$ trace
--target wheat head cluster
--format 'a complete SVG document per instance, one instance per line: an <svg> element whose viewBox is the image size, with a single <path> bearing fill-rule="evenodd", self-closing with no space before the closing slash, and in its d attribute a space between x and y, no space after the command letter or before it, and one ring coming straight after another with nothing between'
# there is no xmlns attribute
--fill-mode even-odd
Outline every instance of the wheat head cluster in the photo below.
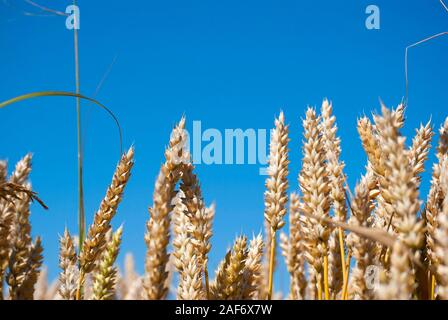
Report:
<svg viewBox="0 0 448 320"><path fill-rule="evenodd" d="M215 205L206 205L190 154L186 148L185 117L173 129L155 185L144 238L147 248L143 275L135 272L133 254L127 253L122 271L116 265L124 228L112 229L112 223L130 177L134 161L134 147L130 148L120 159L109 186L84 239L80 241L67 230L61 232L59 258L60 274L55 281L49 282L46 268L43 264L43 248L40 237L31 237L30 205L34 200L45 206L32 189L29 180L32 158L30 154L22 158L9 176L6 161L0 161L0 299L54 299L77 300L143 299L158 300L176 297L180 300L217 300L314 299L318 300L423 299L448 299L448 117L439 129L437 142L433 142L434 130L430 121L417 129L411 143L400 133L405 121L405 108L402 104L392 110L382 105L381 112L359 118L357 124L360 140L367 156L367 163L353 191L347 185L336 122L331 103L325 99L320 109L308 108L303 121L302 165L296 182L289 184L289 126L282 111L275 120L270 142L266 184L264 218L265 233L250 237L238 235L214 272L208 270ZM422 174L432 143L436 144L436 161L433 165L429 193L425 197L419 193ZM278 293L274 289L274 272L282 255L290 278L289 292Z"/></svg>

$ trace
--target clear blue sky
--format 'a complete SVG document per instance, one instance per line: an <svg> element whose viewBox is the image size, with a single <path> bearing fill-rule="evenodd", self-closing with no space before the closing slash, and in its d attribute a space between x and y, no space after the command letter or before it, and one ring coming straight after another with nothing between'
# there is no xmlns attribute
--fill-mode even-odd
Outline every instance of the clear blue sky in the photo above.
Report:
<svg viewBox="0 0 448 320"><path fill-rule="evenodd" d="M201 120L203 128L270 128L278 111L282 108L291 127L291 190L297 190L297 176L300 162L301 120L307 105L319 105L325 96L333 101L351 187L364 169L365 159L356 130L356 118L379 107L379 96L389 106L397 106L404 94L404 48L409 44L434 33L448 30L448 16L437 0L403 1L394 0L324 1L130 1L80 0L81 15L80 46L81 80L82 93L92 95L115 56L116 61L97 98L113 110L123 126L125 147L134 144L136 149L136 165L114 225L125 223L123 252L134 251L140 273L143 269L145 249L143 238L154 182L172 126L185 113L190 128L193 120ZM11 166L28 151L34 152L32 184L51 209L47 213L34 204L32 210L33 235L42 235L45 247L45 263L49 266L51 278L57 275L58 236L66 225L76 234L77 193L75 101L69 98L40 98L0 110L0 158L7 158ZM65 28L64 17L25 16L20 11L39 11L19 0L0 1L0 101L28 92L44 90L74 91L73 33ZM206 201L217 203L211 264L214 268L236 235L242 232L250 235L262 229L264 178L258 174L258 166L201 166L197 168ZM448 113L446 100L448 36L410 51L410 92L405 133L409 136L418 125L431 117L437 128ZM100 110L83 102L85 137L85 189L87 218L89 223L102 198L118 159L118 138L113 122ZM378 5L381 11L381 30L365 29L365 8L370 4ZM40 0L41 4L63 11L70 1ZM282 267L278 276L279 287L284 287L288 278ZM422 191L427 191L428 178L426 174Z"/></svg>

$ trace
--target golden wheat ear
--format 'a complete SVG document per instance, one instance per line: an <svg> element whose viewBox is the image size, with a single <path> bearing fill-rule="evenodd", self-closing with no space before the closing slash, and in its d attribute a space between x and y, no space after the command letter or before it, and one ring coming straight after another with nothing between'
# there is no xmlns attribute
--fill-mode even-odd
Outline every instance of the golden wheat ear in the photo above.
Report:
<svg viewBox="0 0 448 320"><path fill-rule="evenodd" d="M61 298L65 300L75 300L77 288L79 280L78 259L74 242L67 228L66 228L63 235L59 238L60 247L59 260L59 264L61 271L59 275L59 281L60 285L58 291Z"/></svg>
<svg viewBox="0 0 448 320"><path fill-rule="evenodd" d="M86 238L83 243L83 247L80 250L79 258L80 274L80 278L78 287L77 298L81 298L82 287L85 279L85 275L91 272L95 267L98 259L104 251L106 244L106 235L111 227L111 222L116 213L118 206L122 199L125 187L130 177L132 168L134 163L134 149L132 146L127 153L123 154L113 176L111 184L107 190L106 195L101 203L100 208L95 214L94 221L90 227Z"/></svg>
<svg viewBox="0 0 448 320"><path fill-rule="evenodd" d="M275 119L275 127L271 135L268 161L269 165L267 170L268 176L265 183L266 188L265 195L265 207L264 214L266 230L266 236L270 243L267 243L268 249L266 250L265 267L265 276L267 283L266 294L268 299L271 299L273 290L273 276L275 267L276 249L276 243L277 231L281 229L285 224L284 217L286 213L286 204L288 200L287 192L288 188L288 169L289 161L288 157L289 129L285 122L284 112L280 112L279 117Z"/></svg>
<svg viewBox="0 0 448 320"><path fill-rule="evenodd" d="M172 131L168 147L165 151L165 162L161 168L155 184L153 199L153 206L149 209L150 217L146 227L145 240L147 248L145 263L144 288L145 299L156 300L165 299L167 295L169 286L167 266L169 260L168 247L170 239L170 231L171 219L170 215L174 208L172 203L175 196L175 188L182 174L182 167L190 161L188 152L185 149L187 141L187 137L185 129L185 118L182 118Z"/></svg>

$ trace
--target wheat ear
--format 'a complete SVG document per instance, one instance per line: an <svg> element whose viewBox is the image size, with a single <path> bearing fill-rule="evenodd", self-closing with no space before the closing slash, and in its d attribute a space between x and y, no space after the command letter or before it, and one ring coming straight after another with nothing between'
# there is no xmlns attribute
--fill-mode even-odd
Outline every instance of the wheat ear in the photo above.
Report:
<svg viewBox="0 0 448 320"><path fill-rule="evenodd" d="M269 176L266 181L265 202L265 208L264 217L270 227L270 235L271 241L268 245L270 246L269 253L269 278L267 299L270 300L272 296L273 286L273 279L276 250L276 232L282 228L285 224L284 217L286 213L286 204L288 200L287 194L288 186L288 179L287 181L289 160L288 159L288 144L289 140L288 133L288 125L285 125L284 113L281 111L279 116L275 121L275 127L271 135L270 148L268 161L269 165L267 171Z"/></svg>
<svg viewBox="0 0 448 320"><path fill-rule="evenodd" d="M434 257L436 260L436 272L435 276L437 281L437 297L444 300L448 300L448 197L445 196L442 203L442 208L437 217L437 226L434 233ZM445 155L441 160L442 162L440 168L440 184L441 192L446 195L448 194L448 156Z"/></svg>
<svg viewBox="0 0 448 320"><path fill-rule="evenodd" d="M241 236L236 239L232 248L226 255L224 260L219 264L216 274L216 278L212 286L213 298L219 300L239 300L243 299L244 283L245 278L244 273L246 262L248 256L247 241L246 237Z"/></svg>
<svg viewBox="0 0 448 320"><path fill-rule="evenodd" d="M414 271L410 265L410 261L411 257L407 246L401 240L397 240L393 248L391 255L390 278L387 284L380 285L377 291L377 298L385 300L411 300L415 287Z"/></svg>
<svg viewBox="0 0 448 320"><path fill-rule="evenodd" d="M177 266L178 269L180 269L179 282L177 293L177 299L182 300L202 300L205 298L205 294L203 286L203 274L200 261L195 254L196 251L191 239L187 239L183 249L181 258L182 266Z"/></svg>
<svg viewBox="0 0 448 320"><path fill-rule="evenodd" d="M439 140L437 150L437 161L433 166L433 170L430 189L427 198L425 214L427 230L426 235L426 247L428 260L430 266L437 267L437 258L435 254L435 232L438 227L438 215L443 209L443 199L445 198L445 194L440 182L440 178L442 166L442 160L448 149L448 116L439 130ZM432 282L435 283L435 275L432 275ZM432 297L434 297L434 290L432 290Z"/></svg>
<svg viewBox="0 0 448 320"><path fill-rule="evenodd" d="M366 279L367 269L371 266L376 266L374 248L375 250L375 243L368 239L360 236L355 233L350 233L347 238L347 243L348 243L353 256L356 260L356 263L351 273L351 294L362 300L369 300L374 298L373 290L367 286ZM372 172L369 170L356 187L355 191L355 195L351 202L352 214L349 220L349 224L362 227L371 228L373 223L371 215L372 208L371 203L371 199L369 195L370 190L369 186L375 178Z"/></svg>
<svg viewBox="0 0 448 320"><path fill-rule="evenodd" d="M3 299L3 282L11 251L11 244L14 243L14 233L12 229L17 219L16 216L17 216L15 206L19 202L21 197L27 196L23 193L16 192L15 188L10 188L11 193L6 192L0 199L0 300ZM16 164L15 169L8 182L19 187L25 187L31 168L32 154L27 154ZM2 161L0 164L0 180L4 183L6 183L7 177L7 167L6 162ZM12 193L14 197L11 197Z"/></svg>
<svg viewBox="0 0 448 320"><path fill-rule="evenodd" d="M424 170L424 166L425 162L428 158L428 154L431 147L431 140L433 136L433 131L430 120L426 125L421 125L417 131L416 129L416 134L412 141L412 145L408 152L409 156L409 163L414 176L415 183L418 189L420 185L421 179L420 175Z"/></svg>
<svg viewBox="0 0 448 320"><path fill-rule="evenodd" d="M345 183L345 177L343 170L345 165L340 159L341 148L340 145L340 140L336 135L337 132L336 119L333 113L332 104L328 100L324 100L321 111L322 119L321 123L327 163L327 170L329 174L330 195L331 203L333 209L334 217L341 222L346 222L347 210L344 185ZM345 234L342 228L337 228L331 235L329 241L329 288L332 295L336 297L340 294L343 284L347 279L345 260Z"/></svg>
<svg viewBox="0 0 448 320"><path fill-rule="evenodd" d="M99 267L99 272L95 276L93 284L93 300L110 300L114 298L115 294L115 288L117 280L117 276L118 270L114 265L119 252L121 241L123 228L121 225L113 235L111 240L107 245L100 262Z"/></svg>
<svg viewBox="0 0 448 320"><path fill-rule="evenodd" d="M321 134L318 123L319 121L313 108L309 108L306 113L306 117L303 122L304 132L303 157L302 169L299 175L299 182L302 195L302 206L301 211L311 214L317 217L327 217L329 214L329 188L328 175L325 166L325 152ZM326 224L311 218L305 218L303 228L305 236L306 259L311 268L311 279L314 279L317 287L317 298L322 300L323 285L322 280L325 275L323 273L328 241L331 231Z"/></svg>
<svg viewBox="0 0 448 320"><path fill-rule="evenodd" d="M110 223L115 214L124 192L124 189L130 177L131 171L133 164L134 149L132 146L125 155L123 154L113 176L111 184L108 189L105 197L101 203L100 208L95 215L93 224L90 227L79 256L80 275L77 295L77 299L81 298L82 287L85 279L85 275L93 270L98 259L104 250L106 243L106 234L111 227Z"/></svg>
<svg viewBox="0 0 448 320"><path fill-rule="evenodd" d="M193 172L194 166L190 164L185 166L185 168L183 172L182 181L180 188L183 193L184 197L182 198L184 213L188 218L188 232L195 250L195 256L203 273L203 277L205 281L205 290L207 298L209 298L210 290L209 285L208 266L208 254L211 248L210 240L212 236L212 222L214 213L206 208L203 199L198 178Z"/></svg>
<svg viewBox="0 0 448 320"><path fill-rule="evenodd" d="M400 135L392 112L382 105L382 116L375 116L375 121L379 132L382 150L385 156L386 177L385 177L387 189L383 190L383 198L388 199L391 211L395 215L393 224L396 228L399 235L406 245L415 250L420 249L423 243L424 236L423 227L423 222L419 220L417 215L420 208L420 201L417 187L412 170L410 170L408 153L405 148L405 138Z"/></svg>
<svg viewBox="0 0 448 320"><path fill-rule="evenodd" d="M289 215L289 237L285 234L281 232L280 239L280 246L282 250L282 255L284 256L287 268L290 275L290 294L289 298L293 300L305 299L306 289L307 284L305 272L304 243L304 238L300 216L300 200L298 194L294 193L290 194Z"/></svg>
<svg viewBox="0 0 448 320"><path fill-rule="evenodd" d="M250 241L249 246L247 257L243 274L243 282L242 299L257 299L261 284L262 268L262 264L263 250L264 246L263 239L261 233L257 236L253 236L255 237Z"/></svg>
<svg viewBox="0 0 448 320"><path fill-rule="evenodd" d="M79 279L79 271L77 265L78 260L74 243L72 238L69 232L66 227L64 235L60 237L59 241L60 245L59 264L61 271L59 275L59 279L60 285L58 292L62 299L67 300L75 300L77 287Z"/></svg>
<svg viewBox="0 0 448 320"><path fill-rule="evenodd" d="M190 154L184 150L187 142L187 136L185 130L185 118L182 118L172 131L168 147L165 152L165 162L162 166L155 185L153 199L153 207L149 208L150 218L147 224L145 238L147 249L145 264L144 286L145 298L153 300L160 300L166 297L168 290L167 277L168 279L167 264L169 260L168 247L170 236L170 225L171 221L170 214L173 209L172 201L175 195L175 186L181 176L182 170L182 166L190 161Z"/></svg>

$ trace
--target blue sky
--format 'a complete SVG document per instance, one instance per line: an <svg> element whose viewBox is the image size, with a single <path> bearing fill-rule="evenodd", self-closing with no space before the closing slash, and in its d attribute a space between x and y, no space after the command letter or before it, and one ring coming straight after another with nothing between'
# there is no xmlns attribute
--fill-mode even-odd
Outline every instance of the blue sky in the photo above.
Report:
<svg viewBox="0 0 448 320"><path fill-rule="evenodd" d="M117 115L123 128L125 147L134 144L136 149L136 165L114 225L124 223L123 252L132 251L142 272L145 249L143 237L155 179L172 126L185 113L190 129L194 120L201 120L203 129L250 128L271 128L275 116L282 108L291 127L291 191L298 189L297 176L300 164L301 120L308 105L320 105L325 96L332 100L337 118L349 183L353 187L365 164L365 158L356 130L356 118L379 107L379 97L389 106L396 106L404 95L404 47L422 38L448 29L448 14L437 0L403 1L296 1L130 1L122 2L80 0L81 18L80 42L81 92L92 96L107 69L115 62L97 97ZM53 278L57 272L58 237L66 225L76 233L76 197L77 173L75 102L69 98L42 98L24 102L1 110L0 158L7 158L11 166L27 152L34 152L32 184L50 208L47 213L34 204L32 214L33 233L44 237L45 261ZM28 92L44 90L74 91L73 33L65 28L64 17L24 16L20 10L39 11L19 0L0 1L0 101ZM242 232L249 234L262 230L264 177L259 175L257 165L199 165L197 169L206 201L217 205L211 262L213 269L235 236ZM410 91L405 134L411 137L415 127L429 119L438 127L446 115L446 87L448 36L411 50L409 59ZM85 190L87 219L89 223L103 196L118 159L118 138L113 122L102 111L87 103L82 102L85 144ZM381 9L381 30L367 30L365 9L371 3ZM70 1L41 0L40 4L64 11ZM282 267L277 275L279 287L285 287L288 278ZM429 179L426 173L422 191L426 193Z"/></svg>

